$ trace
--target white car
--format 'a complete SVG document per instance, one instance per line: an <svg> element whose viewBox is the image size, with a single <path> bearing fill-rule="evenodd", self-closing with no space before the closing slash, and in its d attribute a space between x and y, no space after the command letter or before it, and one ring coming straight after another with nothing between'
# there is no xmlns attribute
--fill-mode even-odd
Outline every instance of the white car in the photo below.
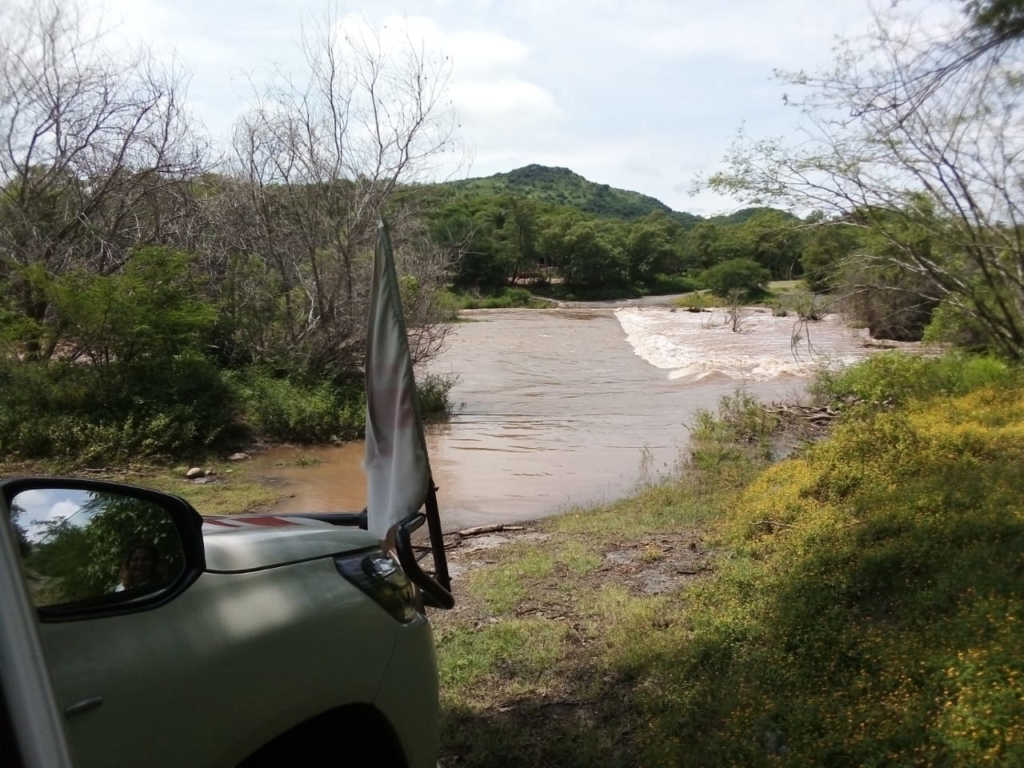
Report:
<svg viewBox="0 0 1024 768"><path fill-rule="evenodd" d="M45 660L38 673L52 681L52 741L65 731L71 759L77 768L178 767L332 766L366 762L379 766L435 767L438 748L437 670L431 628L422 611L422 599L450 606L450 594L418 569L409 540L415 518L397 532L398 563L359 525L359 515L201 517L183 499L140 488L105 482L44 478L6 481L0 488L13 539L27 595L38 615L38 644ZM4 673L3 685L15 731L25 738L23 684ZM0 642L0 659L6 665L17 643ZM4 607L4 624L22 614ZM47 702L30 704L42 713ZM27 635L22 649L36 641Z"/></svg>

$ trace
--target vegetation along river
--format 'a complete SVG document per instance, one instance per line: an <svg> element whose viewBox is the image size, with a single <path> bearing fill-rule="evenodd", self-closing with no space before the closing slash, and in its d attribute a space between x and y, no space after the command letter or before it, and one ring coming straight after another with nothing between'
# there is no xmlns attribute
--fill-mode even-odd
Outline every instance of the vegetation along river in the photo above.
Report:
<svg viewBox="0 0 1024 768"><path fill-rule="evenodd" d="M452 395L458 410L449 422L428 426L428 446L445 529L538 518L573 505L587 505L622 497L642 478L672 468L687 442L686 426L696 409L710 409L741 385L762 401L799 398L816 364L849 364L872 352L865 331L850 329L835 315L801 330L791 318L773 317L769 309L747 309L739 333L732 330L723 311L696 313L662 307L605 307L550 310L483 310L467 312L451 334L449 347L429 366L433 372L458 376ZM278 448L260 457L265 474L283 483L288 495L274 511L332 511L361 509L365 503L362 442L336 447Z"/></svg>

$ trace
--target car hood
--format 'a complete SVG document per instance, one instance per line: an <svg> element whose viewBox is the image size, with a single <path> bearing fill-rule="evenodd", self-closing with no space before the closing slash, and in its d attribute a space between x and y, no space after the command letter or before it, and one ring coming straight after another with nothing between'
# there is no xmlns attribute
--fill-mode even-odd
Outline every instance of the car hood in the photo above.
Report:
<svg viewBox="0 0 1024 768"><path fill-rule="evenodd" d="M354 527L338 526L317 520L269 515L241 515L237 516L205 517L202 529L205 549L207 570L228 572L251 570L379 546L377 539L366 531Z"/></svg>

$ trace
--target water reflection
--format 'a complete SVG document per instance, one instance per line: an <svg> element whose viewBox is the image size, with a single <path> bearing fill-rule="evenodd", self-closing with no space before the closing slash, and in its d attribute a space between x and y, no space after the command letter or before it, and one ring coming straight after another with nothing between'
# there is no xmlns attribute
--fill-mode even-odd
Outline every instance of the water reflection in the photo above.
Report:
<svg viewBox="0 0 1024 768"><path fill-rule="evenodd" d="M528 519L558 511L570 504L587 504L618 498L635 486L645 454L652 469L663 471L674 466L687 438L685 427L697 408L714 408L721 397L741 385L760 398L770 400L799 396L813 367L814 354L794 355L791 344L793 320L755 312L741 334L690 313L648 308L641 310L506 310L474 312L453 331L451 347L433 363L431 371L459 376L452 398L464 405L449 423L428 427L428 447L446 528ZM359 510L366 502L362 443L301 451L322 461L320 465L273 468L275 463L296 461L296 449L279 449L260 459L269 475L285 481L290 495L276 511ZM868 354L862 334L834 320L811 327L816 353L847 363Z"/></svg>

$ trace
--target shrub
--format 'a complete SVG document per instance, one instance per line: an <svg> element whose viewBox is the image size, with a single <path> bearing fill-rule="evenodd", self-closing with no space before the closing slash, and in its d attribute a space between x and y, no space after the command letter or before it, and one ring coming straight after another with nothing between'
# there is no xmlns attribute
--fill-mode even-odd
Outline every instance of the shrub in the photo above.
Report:
<svg viewBox="0 0 1024 768"><path fill-rule="evenodd" d="M129 462L154 456L183 457L204 452L227 435L233 425L235 409L234 393L212 362L198 353L187 353L165 360L140 359L133 363L114 362L100 367L60 361L17 364L8 361L0 366L0 456L9 459L52 459L71 464L94 465Z"/></svg>
<svg viewBox="0 0 1024 768"><path fill-rule="evenodd" d="M719 298L708 292L696 292L680 297L674 301L674 306L692 311L701 311L707 309L722 308L725 304L724 300Z"/></svg>
<svg viewBox="0 0 1024 768"><path fill-rule="evenodd" d="M456 408L450 397L451 391L458 381L458 376L454 374L425 374L417 383L417 391L422 417L426 419L450 415Z"/></svg>
<svg viewBox="0 0 1024 768"><path fill-rule="evenodd" d="M737 390L733 395L721 398L717 412L698 410L694 417L694 424L690 429L691 443L690 447L692 463L700 470L712 470L724 463L739 460L758 462L770 460L772 451L771 438L778 425L778 418L765 410L762 404L748 392Z"/></svg>
<svg viewBox="0 0 1024 768"><path fill-rule="evenodd" d="M1024 757L1024 664L1016 651L1024 607L1019 581L1024 535L1021 513L1024 402L1020 390L997 387L937 400L892 413L874 413L862 422L843 426L801 458L772 467L749 486L733 506L722 532L736 554L724 564L716 588L722 605L753 605L766 642L751 643L736 653L733 669L744 676L733 685L746 693L718 739L722 745L738 743L745 732L762 725L746 713L761 712L790 740L799 763L848 765L946 765L1019 764ZM946 377L943 387L974 386L977 377ZM925 360L924 372L944 371L949 362ZM709 691L721 685L720 678L701 676Z"/></svg>
<svg viewBox="0 0 1024 768"><path fill-rule="evenodd" d="M690 293L697 289L696 281L683 275L675 275L655 274L646 287L647 292L651 295L662 295L680 293Z"/></svg>
<svg viewBox="0 0 1024 768"><path fill-rule="evenodd" d="M771 278L770 272L755 261L748 259L734 259L720 263L701 274L700 280L713 294L722 298L729 298L736 293L744 300L755 299L764 294Z"/></svg>
<svg viewBox="0 0 1024 768"><path fill-rule="evenodd" d="M840 371L827 370L821 371L811 386L811 391L819 400L834 401L853 399L870 404L898 405L915 399L966 394L986 386L1008 386L1017 381L1019 376L1013 369L995 358L975 356L954 352L938 357L926 357L896 352L890 352L874 356L859 364Z"/></svg>
<svg viewBox="0 0 1024 768"><path fill-rule="evenodd" d="M512 288L501 288L496 294L485 296L476 296L467 293L463 294L448 291L443 294L443 305L448 311L452 319L458 310L469 309L537 308L549 306L548 302L533 295L529 290L520 287Z"/></svg>
<svg viewBox="0 0 1024 768"><path fill-rule="evenodd" d="M365 430L366 404L362 378L333 381L312 381L275 375L265 370L250 369L233 375L242 405L242 418L260 436L268 439L302 442L323 442L362 438ZM449 394L457 381L457 375L426 374L416 385L423 419L450 413L454 408Z"/></svg>
<svg viewBox="0 0 1024 768"><path fill-rule="evenodd" d="M242 405L243 419L262 436L271 439L305 442L328 441L354 438L362 434L365 424L365 401L361 391L355 391L350 387L340 387L329 382L306 382L299 379L280 377L259 369L250 369L235 375L235 379Z"/></svg>

